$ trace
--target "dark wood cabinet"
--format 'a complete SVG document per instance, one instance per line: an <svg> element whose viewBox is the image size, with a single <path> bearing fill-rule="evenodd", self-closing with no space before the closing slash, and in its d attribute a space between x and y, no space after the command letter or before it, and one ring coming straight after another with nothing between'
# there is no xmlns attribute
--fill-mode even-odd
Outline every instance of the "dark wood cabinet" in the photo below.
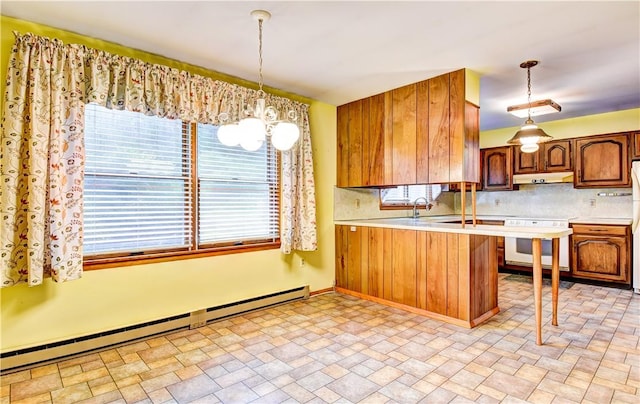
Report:
<svg viewBox="0 0 640 404"><path fill-rule="evenodd" d="M573 140L558 140L541 144L539 151L532 153L523 153L519 147L514 147L514 174L522 174L556 172L569 171L573 170Z"/></svg>
<svg viewBox="0 0 640 404"><path fill-rule="evenodd" d="M512 158L513 148L510 146L497 147L484 149L481 150L483 172L482 179L482 187L484 191L501 190L513 190L512 167Z"/></svg>
<svg viewBox="0 0 640 404"><path fill-rule="evenodd" d="M574 232L571 237L571 273L573 277L601 281L630 284L631 246L631 237L630 226L604 225L581 225L576 224L572 226Z"/></svg>
<svg viewBox="0 0 640 404"><path fill-rule="evenodd" d="M627 132L619 134L603 135L585 137L576 139L574 187L578 188L627 187L631 186L630 179L629 137Z"/></svg>
<svg viewBox="0 0 640 404"><path fill-rule="evenodd" d="M631 137L632 147L632 158L636 159L640 159L640 131L636 132L632 132L630 135Z"/></svg>

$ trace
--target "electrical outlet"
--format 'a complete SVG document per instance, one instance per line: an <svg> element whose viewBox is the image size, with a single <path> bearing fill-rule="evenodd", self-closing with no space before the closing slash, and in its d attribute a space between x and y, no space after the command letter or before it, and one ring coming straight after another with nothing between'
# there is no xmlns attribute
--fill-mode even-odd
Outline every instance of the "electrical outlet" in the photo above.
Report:
<svg viewBox="0 0 640 404"><path fill-rule="evenodd" d="M301 258L300 263L300 267L304 267L305 265L305 259L303 258Z"/></svg>
<svg viewBox="0 0 640 404"><path fill-rule="evenodd" d="M499 199L495 199L494 203L496 207L497 206L500 206L501 202L501 200Z"/></svg>

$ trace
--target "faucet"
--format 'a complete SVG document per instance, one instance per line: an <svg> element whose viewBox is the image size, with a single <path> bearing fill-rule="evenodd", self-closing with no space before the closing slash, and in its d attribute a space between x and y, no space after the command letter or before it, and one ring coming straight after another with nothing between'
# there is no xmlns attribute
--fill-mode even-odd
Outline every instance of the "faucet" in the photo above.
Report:
<svg viewBox="0 0 640 404"><path fill-rule="evenodd" d="M418 208L417 210L418 201L420 200L424 200L426 210L428 211L434 206L424 197L419 197L414 200L413 205L413 218L415 219L419 217Z"/></svg>

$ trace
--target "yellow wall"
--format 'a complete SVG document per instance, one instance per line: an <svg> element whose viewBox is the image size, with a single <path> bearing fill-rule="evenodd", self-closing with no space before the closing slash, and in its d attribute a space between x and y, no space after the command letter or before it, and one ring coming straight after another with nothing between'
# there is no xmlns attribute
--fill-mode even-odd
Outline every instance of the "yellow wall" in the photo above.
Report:
<svg viewBox="0 0 640 404"><path fill-rule="evenodd" d="M640 108L612 112L546 122L537 125L555 139L569 138L601 134L629 131L640 129ZM483 148L507 145L506 141L512 137L520 127L510 127L487 131L480 132L480 147Z"/></svg>
<svg viewBox="0 0 640 404"><path fill-rule="evenodd" d="M333 187L335 183L335 144L336 110L335 106L268 89L268 91L309 103L316 186L318 235L318 251L286 256L275 250L92 271L86 272L81 280L60 284L46 280L43 285L30 288L24 285L0 289L1 314L0 335L0 350L4 352L135 324L309 284L312 291L333 287L334 277ZM0 68L4 77L14 37L12 31L58 38L67 43L78 43L115 53L131 56L153 63L159 63L255 88L255 84L132 49L33 23L1 16L1 29ZM4 95L5 87L3 79L0 83L0 93ZM304 266L300 265L302 257L306 261Z"/></svg>

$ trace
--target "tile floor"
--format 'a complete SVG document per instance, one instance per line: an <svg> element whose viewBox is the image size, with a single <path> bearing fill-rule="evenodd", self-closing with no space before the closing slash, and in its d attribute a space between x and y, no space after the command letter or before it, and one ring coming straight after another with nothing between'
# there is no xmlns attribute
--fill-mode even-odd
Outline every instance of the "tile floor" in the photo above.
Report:
<svg viewBox="0 0 640 404"><path fill-rule="evenodd" d="M559 327L550 326L550 288L544 288L543 346L535 345L531 285L501 274L499 299L502 312L482 326L468 330L356 298L331 293L217 322L198 329L179 332L45 366L3 375L1 385L0 403L77 402L114 403L281 403L361 402L368 403L444 403L485 402L582 403L640 402L640 297L628 291L577 284L560 289Z"/></svg>

